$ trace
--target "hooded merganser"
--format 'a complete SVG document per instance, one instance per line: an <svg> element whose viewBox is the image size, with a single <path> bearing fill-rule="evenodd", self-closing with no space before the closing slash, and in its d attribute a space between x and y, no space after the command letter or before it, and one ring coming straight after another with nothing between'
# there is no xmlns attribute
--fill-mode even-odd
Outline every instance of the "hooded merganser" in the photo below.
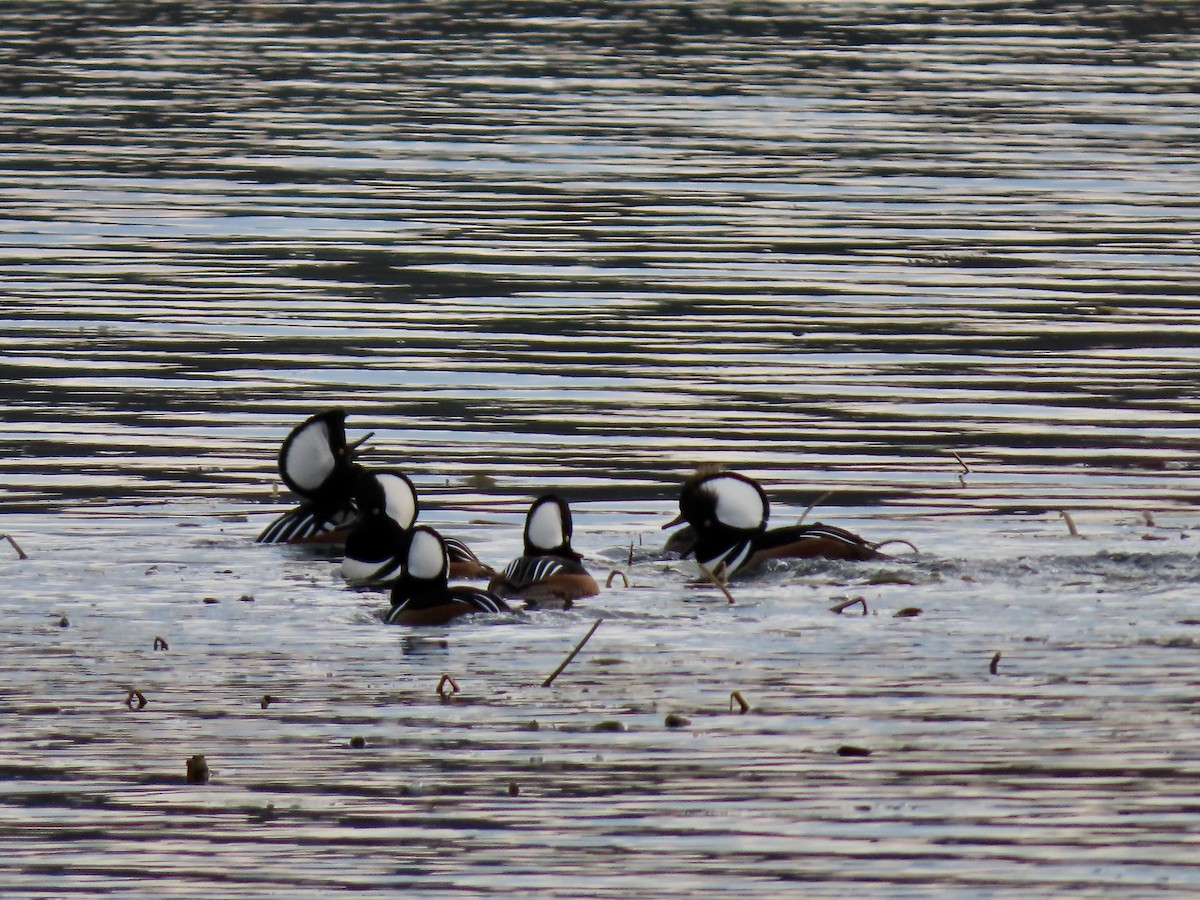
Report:
<svg viewBox="0 0 1200 900"><path fill-rule="evenodd" d="M406 475L395 470L363 471L359 474L353 497L359 512L359 518L347 537L342 572L347 581L368 584L385 585L394 582L401 574L408 549L411 531L419 511L419 503L414 485ZM453 578L482 578L494 575L494 570L482 563L464 542L454 539L443 539L448 551L450 562L449 575Z"/></svg>
<svg viewBox="0 0 1200 900"><path fill-rule="evenodd" d="M354 502L359 511L359 518L347 536L341 570L344 578L349 582L383 584L390 583L400 576L408 549L410 533L419 509L416 491L407 475L394 470L374 471L363 470L359 475L354 492Z"/></svg>
<svg viewBox="0 0 1200 900"><path fill-rule="evenodd" d="M761 486L751 478L731 471L692 476L683 484L680 497L680 516L662 528L670 528L685 522L695 531L694 540L680 554L685 557L692 555L711 571L726 578L773 558L819 558L845 560L865 560L882 557L875 545L844 529L819 523L767 530L769 502Z"/></svg>
<svg viewBox="0 0 1200 900"><path fill-rule="evenodd" d="M302 499L298 506L274 520L255 540L259 543L331 543L345 540L346 528L358 517L352 494L361 468L353 462L353 451L358 445L348 446L345 433L345 410L335 407L310 417L292 430L284 440L278 456L279 472L286 485Z"/></svg>
<svg viewBox="0 0 1200 900"><path fill-rule="evenodd" d="M411 533L402 574L393 586L391 596L392 608L385 621L393 624L408 625L441 625L467 614L511 612L504 600L489 591L463 585L449 586L449 559L446 544L438 532L426 526L416 526Z"/></svg>
<svg viewBox="0 0 1200 900"><path fill-rule="evenodd" d="M513 561L489 583L488 589L505 598L522 598L529 602L563 601L567 603L599 593L599 586L582 564L580 555L571 547L572 519L568 504L555 495L544 495L534 501L527 515L524 530L524 554Z"/></svg>

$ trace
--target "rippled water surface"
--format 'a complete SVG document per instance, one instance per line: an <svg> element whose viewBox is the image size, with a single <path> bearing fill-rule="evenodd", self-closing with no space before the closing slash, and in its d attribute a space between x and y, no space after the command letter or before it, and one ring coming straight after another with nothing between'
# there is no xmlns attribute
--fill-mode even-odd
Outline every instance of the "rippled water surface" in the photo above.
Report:
<svg viewBox="0 0 1200 900"><path fill-rule="evenodd" d="M0 892L5 896L289 897L512 894L572 897L747 896L1195 896L1197 891L1198 428L1200 149L1200 15L1186 3L284 3L50 3L8 3L0 22L0 535L0 682ZM533 494L554 488L574 503L577 545L595 573L628 575L576 609L416 631L382 626L383 594L347 590L332 555L251 543L288 502L274 456L289 427L334 403L347 407L352 439L373 431L363 462L410 472L429 520L499 565L519 551L521 518ZM804 515L918 546L881 563L785 565L733 584L734 605L660 550L681 477L702 462L733 466L765 482L778 524ZM540 684L598 617L604 624L551 688ZM212 780L188 785L184 762L204 753ZM435 689L446 673L461 690L443 700Z"/></svg>

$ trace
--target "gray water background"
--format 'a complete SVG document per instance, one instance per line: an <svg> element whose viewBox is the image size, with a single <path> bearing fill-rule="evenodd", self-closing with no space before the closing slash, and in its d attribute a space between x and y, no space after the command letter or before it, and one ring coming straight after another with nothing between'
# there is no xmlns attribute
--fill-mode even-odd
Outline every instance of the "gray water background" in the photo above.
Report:
<svg viewBox="0 0 1200 900"><path fill-rule="evenodd" d="M1200 13L1185 3L43 3L7 3L0 12L0 524L30 556L0 541L0 891L6 896L287 897L516 894L571 897L748 896L1194 896L1197 891L1196 460ZM330 556L250 544L288 500L273 467L280 440L306 414L336 403L348 408L352 438L374 430L363 462L404 468L421 490L422 514L498 566L518 551L523 510L537 492L560 490L576 509L576 543L596 573L629 576L573 611L415 632L380 625L381 593L347 591ZM733 466L767 485L776 523L817 518L920 547L882 563L785 565L733 586L734 606L659 551L681 478L704 462ZM598 617L597 635L551 689L540 683ZM186 785L184 761L205 753L213 780ZM831 614L827 607L858 595L871 615ZM445 701L434 690L445 672L463 689Z"/></svg>

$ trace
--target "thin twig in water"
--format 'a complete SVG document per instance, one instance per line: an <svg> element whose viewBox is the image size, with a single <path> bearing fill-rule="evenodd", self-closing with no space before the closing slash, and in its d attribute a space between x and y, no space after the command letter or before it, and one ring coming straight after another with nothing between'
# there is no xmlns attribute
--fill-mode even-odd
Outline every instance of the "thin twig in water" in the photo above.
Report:
<svg viewBox="0 0 1200 900"><path fill-rule="evenodd" d="M750 706L743 696L740 691L735 690L731 692L730 699L730 703L729 707L731 712L736 701L740 708L740 714L745 714L750 708Z"/></svg>
<svg viewBox="0 0 1200 900"><path fill-rule="evenodd" d="M1060 514L1065 521L1072 537L1079 537L1081 536L1077 529L1070 513L1065 510L1059 510Z"/></svg>
<svg viewBox="0 0 1200 900"><path fill-rule="evenodd" d="M10 534L2 534L0 538L8 541L9 543L16 552L19 560L24 560L28 558L27 554L23 550L16 541Z"/></svg>
<svg viewBox="0 0 1200 900"><path fill-rule="evenodd" d="M598 618L593 624L589 630L560 664L543 683L542 687L549 687L558 676L570 663L591 637L604 619Z"/></svg>
<svg viewBox="0 0 1200 900"><path fill-rule="evenodd" d="M696 564L703 575L712 583L722 591L730 604L734 604L735 600L723 581L715 573L697 559Z"/></svg>
<svg viewBox="0 0 1200 900"><path fill-rule="evenodd" d="M1000 651L996 651L991 660L989 667L990 674L994 675L998 674L998 665L1002 655Z"/></svg>
<svg viewBox="0 0 1200 900"><path fill-rule="evenodd" d="M634 546L632 540L630 543L628 558L627 567L632 568L633 562L634 550Z"/></svg>
<svg viewBox="0 0 1200 900"><path fill-rule="evenodd" d="M920 553L919 549L910 541L903 539L889 539L872 545L872 549L877 550L883 547L893 544L901 544L907 546L915 553Z"/></svg>
<svg viewBox="0 0 1200 900"><path fill-rule="evenodd" d="M445 690L445 687L448 683L451 689L450 694L455 694L459 692L459 687L453 678L448 673L444 673L438 683L436 690L439 695L443 700L447 698L448 694Z"/></svg>
<svg viewBox="0 0 1200 900"><path fill-rule="evenodd" d="M624 572L613 569L609 574L606 580L606 588L611 588L613 581L616 576L620 576L626 588L630 586L628 578Z"/></svg>
<svg viewBox="0 0 1200 900"><path fill-rule="evenodd" d="M962 472L960 474L960 478L971 473L971 469L969 467L958 453L954 451L949 451L954 457L962 468Z"/></svg>
<svg viewBox="0 0 1200 900"><path fill-rule="evenodd" d="M805 509L797 521L797 526L802 525L805 519L815 506L821 503L832 495L833 491L826 491L816 497Z"/></svg>
<svg viewBox="0 0 1200 900"><path fill-rule="evenodd" d="M840 602L831 607L829 611L840 614L853 605L858 604L862 604L862 615L868 615L868 607L865 597L860 596L852 599Z"/></svg>

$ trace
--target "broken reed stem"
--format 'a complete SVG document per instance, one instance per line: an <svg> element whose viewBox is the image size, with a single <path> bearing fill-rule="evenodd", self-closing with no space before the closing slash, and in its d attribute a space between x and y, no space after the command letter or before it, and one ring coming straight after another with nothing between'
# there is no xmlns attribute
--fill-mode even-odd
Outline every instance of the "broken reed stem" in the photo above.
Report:
<svg viewBox="0 0 1200 900"><path fill-rule="evenodd" d="M878 550L883 547L894 544L901 544L910 548L915 553L919 554L920 552L916 545L905 539L888 539L870 546L875 550Z"/></svg>
<svg viewBox="0 0 1200 900"><path fill-rule="evenodd" d="M730 693L730 701L729 708L731 712L735 701L740 706L740 714L744 714L749 711L750 706L743 696L740 691L735 690Z"/></svg>
<svg viewBox="0 0 1200 900"><path fill-rule="evenodd" d="M9 543L16 552L19 560L24 560L29 559L27 555L12 536L9 534L2 534L0 538L8 541Z"/></svg>
<svg viewBox="0 0 1200 900"><path fill-rule="evenodd" d="M1079 537L1081 536L1077 529L1070 513L1065 510L1059 510L1060 514L1065 521L1072 537Z"/></svg>
<svg viewBox="0 0 1200 900"><path fill-rule="evenodd" d="M797 526L801 525L813 508L827 499L832 495L833 491L826 491L817 496L805 509L797 521Z"/></svg>
<svg viewBox="0 0 1200 900"><path fill-rule="evenodd" d="M696 564L704 576L712 583L720 589L727 599L729 604L735 604L734 598L722 580L710 569L698 560L696 560Z"/></svg>
<svg viewBox="0 0 1200 900"><path fill-rule="evenodd" d="M1002 655L1000 651L996 651L991 660L989 667L990 674L994 675L998 675L998 665Z"/></svg>
<svg viewBox="0 0 1200 900"><path fill-rule="evenodd" d="M629 549L627 565L628 568L632 568L633 563L634 551L634 546L631 540Z"/></svg>
<svg viewBox="0 0 1200 900"><path fill-rule="evenodd" d="M604 619L598 618L593 624L589 630L559 665L542 684L543 687L549 687L558 676L571 662L591 637Z"/></svg>
<svg viewBox="0 0 1200 900"><path fill-rule="evenodd" d="M862 604L862 615L868 615L868 607L865 597L860 596L852 599L840 602L831 607L829 611L840 614L853 605L858 604Z"/></svg>
<svg viewBox="0 0 1200 900"><path fill-rule="evenodd" d="M610 571L605 584L606 588L611 588L613 581L616 576L620 576L624 584L627 589L630 585L628 578L624 572L615 569Z"/></svg>
<svg viewBox="0 0 1200 900"><path fill-rule="evenodd" d="M962 468L962 472L960 473L960 477L970 473L972 471L959 454L955 451L949 451L954 457Z"/></svg>
<svg viewBox="0 0 1200 900"><path fill-rule="evenodd" d="M447 693L444 689L448 683L451 689L450 694L455 694L459 692L459 687L453 678L448 673L444 673L438 683L436 691L442 699L446 699Z"/></svg>

